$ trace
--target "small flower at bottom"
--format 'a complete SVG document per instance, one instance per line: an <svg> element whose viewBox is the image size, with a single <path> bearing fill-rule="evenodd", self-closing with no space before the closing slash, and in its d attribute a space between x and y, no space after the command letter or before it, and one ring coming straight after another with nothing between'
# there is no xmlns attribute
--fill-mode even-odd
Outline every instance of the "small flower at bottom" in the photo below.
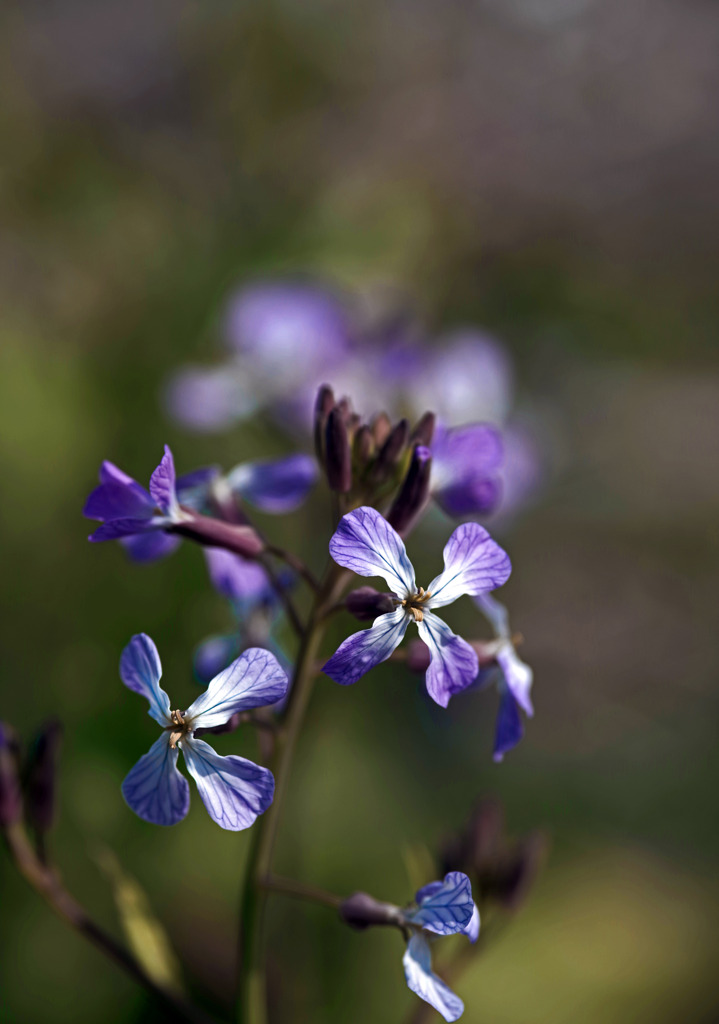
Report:
<svg viewBox="0 0 719 1024"><path fill-rule="evenodd" d="M122 784L123 795L130 808L144 820L160 825L174 825L187 815L189 807L189 785L177 767L178 752L182 750L188 770L195 780L202 799L212 819L223 828L235 831L249 827L271 804L274 793L274 778L269 770L239 756L219 756L208 743L195 737L195 731L225 724L233 714L274 703L284 697L288 684L287 676L271 653L259 648L249 649L210 682L205 692L185 711L172 710L169 698L159 684L162 671L158 652L152 640L145 634L135 635L122 653L119 675L127 687L147 698L150 704L149 714L163 729L163 733L129 773Z"/></svg>
<svg viewBox="0 0 719 1024"><path fill-rule="evenodd" d="M455 1021L462 1015L464 1008L462 1000L454 994L442 979L431 971L431 949L425 931L437 935L466 934L471 942L475 942L479 933L479 915L472 897L471 884L467 875L458 871L448 872L443 881L431 882L416 893L415 900L417 905L415 909L403 912L403 922L412 932L403 959L403 964L408 987L432 1006L449 1022Z"/></svg>
<svg viewBox="0 0 719 1024"><path fill-rule="evenodd" d="M421 638L429 648L431 661L426 676L427 693L441 706L446 707L451 697L473 683L479 671L477 654L469 643L456 635L432 609L448 605L464 594L476 596L504 584L512 571L509 557L491 538L484 528L475 523L465 523L454 531L444 549L444 571L432 581L426 591L416 585L414 571L401 538L381 514L371 507L361 507L344 516L330 542L330 553L338 564L363 576L384 578L394 596L396 609L376 618L371 628L354 634L345 640L324 667L324 672L341 685L353 684L372 667L389 658L404 636L410 622L415 621Z"/></svg>

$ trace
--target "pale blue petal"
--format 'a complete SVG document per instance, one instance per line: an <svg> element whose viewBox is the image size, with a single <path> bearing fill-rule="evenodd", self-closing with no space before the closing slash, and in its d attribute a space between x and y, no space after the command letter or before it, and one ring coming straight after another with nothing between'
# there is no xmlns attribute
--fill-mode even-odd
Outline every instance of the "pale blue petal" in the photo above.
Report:
<svg viewBox="0 0 719 1024"><path fill-rule="evenodd" d="M150 637L143 633L135 635L123 650L120 661L120 676L124 684L130 689L148 699L150 706L148 713L163 727L171 724L170 713L170 701L168 696L158 684L162 674L161 663L157 649Z"/></svg>
<svg viewBox="0 0 719 1024"><path fill-rule="evenodd" d="M425 887L417 895L424 894L416 910L405 913L406 919L415 924L421 925L424 929L440 935L448 935L465 931L471 920L474 909L470 881L467 875L462 872L455 871L446 874L444 880L440 883Z"/></svg>
<svg viewBox="0 0 719 1024"><path fill-rule="evenodd" d="M451 990L444 981L431 971L431 952L428 942L420 932L411 937L403 958L403 964L408 988L436 1009L448 1023L458 1020L464 1010L464 1003Z"/></svg>
<svg viewBox="0 0 719 1024"><path fill-rule="evenodd" d="M470 522L460 525L450 536L443 553L445 567L444 572L434 579L427 589L432 595L428 603L431 608L445 606L465 594L475 596L503 585L511 574L511 562L506 552L493 541L486 530L477 523Z"/></svg>
<svg viewBox="0 0 719 1024"><path fill-rule="evenodd" d="M330 542L330 554L336 562L362 576L372 577L377 576L384 578L390 590L403 598L415 593L416 587L414 570L406 552L404 542L381 514L371 507L361 507L343 516Z"/></svg>
<svg viewBox="0 0 719 1024"><path fill-rule="evenodd" d="M217 675L225 669L240 654L240 637L236 634L229 635L218 635L209 637L199 644L195 652L193 662L195 673L200 682L206 685Z"/></svg>
<svg viewBox="0 0 719 1024"><path fill-rule="evenodd" d="M478 655L470 644L456 635L444 621L431 612L425 611L422 621L417 623L420 636L430 650L430 664L426 672L426 684L429 695L442 707L447 707L452 696L470 686L478 676L479 670Z"/></svg>
<svg viewBox="0 0 719 1024"><path fill-rule="evenodd" d="M409 619L405 610L400 607L393 612L387 613L378 617L371 628L357 632L344 641L323 668L324 672L335 681L343 685L350 685L356 682L373 667L389 658L401 641L406 631Z"/></svg>
<svg viewBox="0 0 719 1024"><path fill-rule="evenodd" d="M483 593L474 596L475 603L491 624L497 637L503 639L508 639L510 636L510 632L508 611L506 607L489 593Z"/></svg>
<svg viewBox="0 0 719 1024"><path fill-rule="evenodd" d="M294 454L287 457L266 461L239 465L227 475L227 483L233 491L258 508L269 513L283 513L291 511L301 504L318 478L319 470L316 459L304 454Z"/></svg>
<svg viewBox="0 0 719 1024"><path fill-rule="evenodd" d="M480 931L480 913L475 903L474 905L473 914L465 930L470 942L473 944L477 941Z"/></svg>
<svg viewBox="0 0 719 1024"><path fill-rule="evenodd" d="M272 704L284 697L289 684L287 675L273 654L262 648L250 648L211 681L206 690L185 712L185 717L191 720L193 728L212 728L225 723L234 713Z"/></svg>
<svg viewBox="0 0 719 1024"><path fill-rule="evenodd" d="M255 561L249 560L223 549L206 547L203 550L211 581L214 587L220 594L236 604L268 600L274 592L265 569Z"/></svg>
<svg viewBox="0 0 719 1024"><path fill-rule="evenodd" d="M188 812L190 799L188 782L177 769L178 750L169 747L170 732L164 732L148 751L129 772L122 784L122 794L128 805L139 817L151 823L168 826L175 824L184 818Z"/></svg>
<svg viewBox="0 0 719 1024"><path fill-rule="evenodd" d="M178 548L182 541L182 537L160 530L153 531L120 538L120 542L127 552L132 560L139 563L148 563L169 556Z"/></svg>
<svg viewBox="0 0 719 1024"><path fill-rule="evenodd" d="M274 777L270 771L236 755L222 757L205 741L191 737L180 741L188 770L195 780L201 797L211 818L223 828L234 831L242 830L252 825L258 816L271 805L274 793Z"/></svg>
<svg viewBox="0 0 719 1024"><path fill-rule="evenodd" d="M508 643L497 653L497 660L502 670L508 688L517 702L530 717L533 715L533 708L530 696L530 692L533 680L533 670L525 663L520 660L513 645Z"/></svg>

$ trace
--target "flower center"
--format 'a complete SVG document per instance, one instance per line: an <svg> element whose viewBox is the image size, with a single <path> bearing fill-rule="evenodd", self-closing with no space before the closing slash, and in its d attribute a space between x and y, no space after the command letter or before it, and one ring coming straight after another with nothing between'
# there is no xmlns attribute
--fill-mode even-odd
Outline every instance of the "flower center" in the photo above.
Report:
<svg viewBox="0 0 719 1024"><path fill-rule="evenodd" d="M423 621L424 615L424 607L431 595L430 591L425 592L423 587L419 587L418 592L402 601L401 604L412 616L415 622L419 622Z"/></svg>
<svg viewBox="0 0 719 1024"><path fill-rule="evenodd" d="M191 725L190 721L184 718L184 713L180 709L171 711L170 718L173 724L165 728L170 731L170 737L169 742L170 748L175 749L180 739L191 731Z"/></svg>

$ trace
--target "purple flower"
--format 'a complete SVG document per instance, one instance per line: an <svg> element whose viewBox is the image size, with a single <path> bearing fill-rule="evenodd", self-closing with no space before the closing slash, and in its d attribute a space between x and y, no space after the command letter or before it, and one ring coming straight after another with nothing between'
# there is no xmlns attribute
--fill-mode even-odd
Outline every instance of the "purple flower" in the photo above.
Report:
<svg viewBox="0 0 719 1024"><path fill-rule="evenodd" d="M474 423L466 426L447 429L437 425L431 445L432 465L430 484L433 496L442 509L453 517L487 514L493 511L500 502L502 491L500 472L505 460L501 432L488 424Z"/></svg>
<svg viewBox="0 0 719 1024"><path fill-rule="evenodd" d="M505 583L511 572L510 558L490 537L484 528L475 523L465 523L454 531L444 549L444 571L431 582L426 590L417 588L414 571L400 536L374 508L361 507L343 517L330 543L330 553L337 563L363 576L384 578L396 601L397 609L376 618L371 628L354 634L344 641L324 667L325 673L342 685L352 685L371 668L388 658L401 641L410 622L414 621L430 652L430 664L425 676L428 693L441 706L446 707L451 697L471 684L478 675L478 657L471 645L456 635L432 610L450 604L464 594L477 596Z"/></svg>
<svg viewBox="0 0 719 1024"><path fill-rule="evenodd" d="M314 458L301 452L289 456L263 461L241 463L223 475L218 467L208 467L182 477L178 480L178 494L182 504L200 510L211 510L213 501L222 506L228 497L243 500L265 512L279 514L291 511L299 506L317 480L320 471Z"/></svg>
<svg viewBox="0 0 719 1024"><path fill-rule="evenodd" d="M150 704L149 713L164 730L161 736L131 770L122 784L123 795L130 808L144 820L161 825L174 825L185 817L189 808L189 784L177 767L178 751L182 750L188 770L195 780L202 799L212 819L223 828L236 831L249 827L272 803L275 779L269 770L239 756L222 757L207 743L193 735L198 728L212 728L225 724L233 714L273 703L284 697L288 684L288 678L271 653L261 649L250 649L211 681L206 690L186 711L171 710L170 699L159 684L162 670L158 652L152 640L144 633L133 637L122 653L119 675L127 687L147 698Z"/></svg>
<svg viewBox="0 0 719 1024"><path fill-rule="evenodd" d="M230 602L238 626L233 634L208 636L197 648L194 658L195 673L201 682L207 683L243 651L252 647L261 647L271 651L285 668L285 656L272 634L280 614L280 601L264 568L260 565L219 548L206 548L204 551L211 581L215 589ZM288 581L282 578L281 582L284 586Z"/></svg>
<svg viewBox="0 0 719 1024"><path fill-rule="evenodd" d="M467 934L473 943L479 935L479 915L473 900L470 881L466 874L455 870L447 874L443 881L435 881L421 888L415 896L417 908L403 911L403 924L412 931L403 959L403 964L408 987L437 1010L449 1022L455 1021L462 1015L464 1008L463 1001L453 993L442 979L431 971L431 951L426 932L438 935Z"/></svg>
<svg viewBox="0 0 719 1024"><path fill-rule="evenodd" d="M511 637L507 609L487 593L475 597L476 604L492 625L496 636L495 655L500 671L498 686L500 697L494 744L494 761L501 762L505 753L514 747L521 740L524 731L519 711L520 707L528 716L534 715L530 694L533 678L532 669L519 659ZM490 675L497 674L488 669Z"/></svg>
<svg viewBox="0 0 719 1024"><path fill-rule="evenodd" d="M88 518L99 520L103 523L88 539L93 542L140 536L163 530L172 525L182 522L184 517L177 498L174 461L170 448L166 445L162 460L153 473L147 490L113 464L107 461L102 464L100 471L100 485L89 495L82 513ZM158 542L151 557L157 557L157 550L166 553L179 542L178 538L170 537ZM148 557L144 548L142 557Z"/></svg>
<svg viewBox="0 0 719 1024"><path fill-rule="evenodd" d="M164 404L173 418L191 429L204 432L222 431L230 428L233 424L254 414L258 407L258 399L247 378L233 362L213 367L186 366L174 373L164 388Z"/></svg>

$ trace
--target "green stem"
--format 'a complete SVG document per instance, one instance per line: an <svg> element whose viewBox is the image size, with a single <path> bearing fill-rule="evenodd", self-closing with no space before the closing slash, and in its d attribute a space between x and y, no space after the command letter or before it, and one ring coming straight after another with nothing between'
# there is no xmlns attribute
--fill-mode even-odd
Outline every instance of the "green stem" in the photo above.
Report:
<svg viewBox="0 0 719 1024"><path fill-rule="evenodd" d="M337 601L351 574L332 563L318 589L299 653L282 729L278 734L272 767L275 775L275 793L273 803L255 826L240 911L240 955L237 1003L237 1020L242 1024L267 1024L265 972L264 967L263 930L268 890L265 883L270 877L274 850L281 811L288 784L293 756L312 692L316 671L316 661L325 627L326 611Z"/></svg>

